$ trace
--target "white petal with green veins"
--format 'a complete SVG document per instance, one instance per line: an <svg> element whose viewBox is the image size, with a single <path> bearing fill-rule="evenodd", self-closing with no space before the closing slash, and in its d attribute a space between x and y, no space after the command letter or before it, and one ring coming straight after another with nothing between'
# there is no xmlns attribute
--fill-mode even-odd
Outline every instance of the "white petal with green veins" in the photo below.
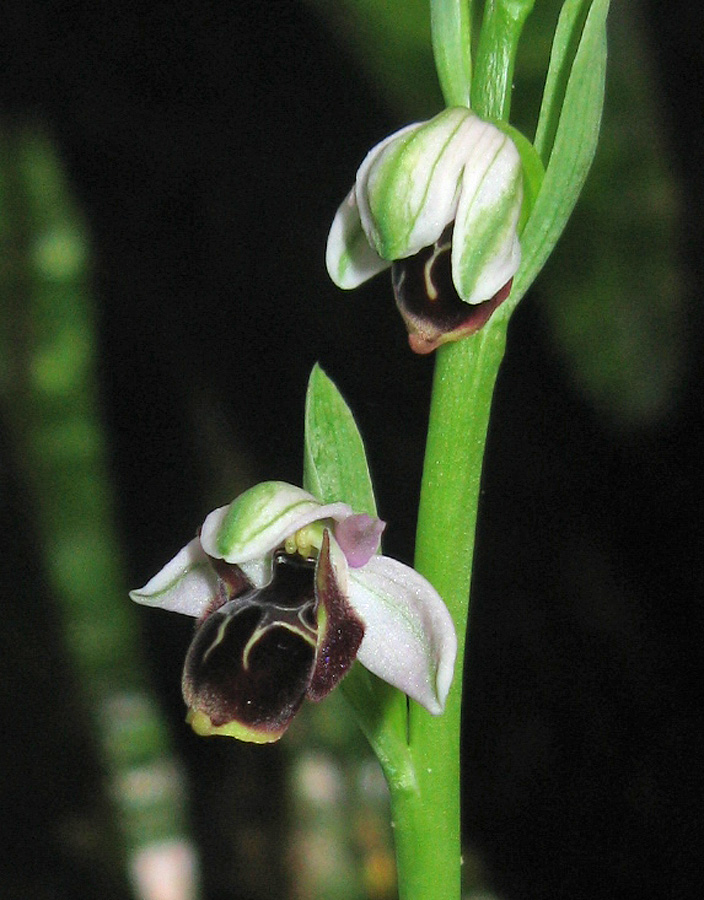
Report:
<svg viewBox="0 0 704 900"><path fill-rule="evenodd" d="M452 267L453 281L462 299L469 303L474 304L490 299L514 276L520 263L521 251L517 233L517 227L522 205L522 169L520 157L511 139L493 126L487 124L481 138L473 147L463 172L461 193L453 232L452 251Z"/></svg>
<svg viewBox="0 0 704 900"><path fill-rule="evenodd" d="M405 258L432 244L454 218L457 206L459 182L473 129L484 124L467 109L456 108L447 110L425 123L417 123L401 130L373 149L365 159L357 174L357 196L362 224L369 240L381 257L391 260Z"/></svg>

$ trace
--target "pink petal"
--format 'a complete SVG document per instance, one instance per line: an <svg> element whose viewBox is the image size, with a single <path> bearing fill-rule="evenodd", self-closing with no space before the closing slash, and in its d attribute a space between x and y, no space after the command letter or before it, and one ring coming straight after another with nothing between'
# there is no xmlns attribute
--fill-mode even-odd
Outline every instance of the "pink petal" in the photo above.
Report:
<svg viewBox="0 0 704 900"><path fill-rule="evenodd" d="M343 551L349 565L354 568L359 568L365 565L378 550L381 536L386 526L380 519L363 514L355 514L335 523L335 538Z"/></svg>

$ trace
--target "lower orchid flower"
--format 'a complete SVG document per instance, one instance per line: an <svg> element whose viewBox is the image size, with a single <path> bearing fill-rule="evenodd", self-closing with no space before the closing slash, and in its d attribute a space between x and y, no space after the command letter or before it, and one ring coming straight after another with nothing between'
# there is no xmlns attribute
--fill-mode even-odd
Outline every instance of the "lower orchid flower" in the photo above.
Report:
<svg viewBox="0 0 704 900"><path fill-rule="evenodd" d="M306 491L282 482L263 482L207 516L199 534L141 589L130 593L133 601L197 617L196 631L186 657L182 684L190 724L197 733L226 735L259 743L275 741L284 733L305 698L320 700L346 675L355 660L435 714L441 714L452 681L457 641L451 616L435 589L414 569L377 553L384 523L373 517L355 514L344 502L322 504Z"/></svg>

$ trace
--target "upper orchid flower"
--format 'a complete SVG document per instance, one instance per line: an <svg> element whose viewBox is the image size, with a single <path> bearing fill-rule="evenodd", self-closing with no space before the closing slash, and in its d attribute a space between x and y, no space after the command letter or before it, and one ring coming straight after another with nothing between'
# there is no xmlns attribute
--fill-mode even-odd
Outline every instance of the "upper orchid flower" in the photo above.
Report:
<svg viewBox="0 0 704 900"><path fill-rule="evenodd" d="M320 700L340 681L356 658L371 671L408 694L434 714L441 713L452 679L457 640L450 614L434 588L414 570L377 552L384 523L367 515L357 515L344 503L322 504L304 490L282 482L266 482L249 489L230 504L209 513L198 535L141 589L130 593L136 602L198 617L197 628L185 661L183 691L193 729L202 734L223 734L260 743L279 739L306 697Z"/></svg>
<svg viewBox="0 0 704 900"><path fill-rule="evenodd" d="M368 153L357 173L355 185L337 212L328 239L326 259L329 276L339 287L350 290L391 265L396 301L409 329L411 348L420 353L429 352L442 343L479 329L508 294L521 257L517 231L523 196L521 159L512 138L467 108L448 108L427 122L411 124L382 141Z"/></svg>

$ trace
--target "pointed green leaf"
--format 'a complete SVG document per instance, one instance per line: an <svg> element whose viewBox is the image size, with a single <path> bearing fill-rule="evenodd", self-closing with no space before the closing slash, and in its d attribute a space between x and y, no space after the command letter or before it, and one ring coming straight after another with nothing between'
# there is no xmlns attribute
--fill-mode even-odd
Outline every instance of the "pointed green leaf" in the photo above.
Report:
<svg viewBox="0 0 704 900"><path fill-rule="evenodd" d="M511 297L507 304L514 307L536 277L561 235L586 178L596 149L603 105L606 57L606 18L610 0L593 0L584 25L564 93L564 98L542 186L530 218L522 235L523 260L515 279ZM569 58L568 44L579 24L578 12L582 5L576 0L567 0L561 17L562 35L553 48L553 58L558 57L552 66L545 92L555 97L561 95L558 88L564 59ZM543 116L539 130L541 147L544 153L549 143L549 126ZM566 18L572 23L572 30L567 33Z"/></svg>
<svg viewBox="0 0 704 900"><path fill-rule="evenodd" d="M688 292L683 289L682 259L676 250L686 202L678 183L671 150L664 138L662 98L657 88L657 75L644 26L636 8L626 3L612 6L609 15L609 63L607 95L597 157L571 223L550 266L550 276L542 283L540 301L546 322L574 387L613 428L630 429L650 427L670 413L683 387L693 347L689 339Z"/></svg>
<svg viewBox="0 0 704 900"><path fill-rule="evenodd" d="M549 67L542 98L535 139L535 146L545 165L547 165L553 145L563 106L568 82L588 12L592 4L592 0L566 0L561 10L552 45Z"/></svg>
<svg viewBox="0 0 704 900"><path fill-rule="evenodd" d="M304 487L323 503L344 501L356 512L376 516L376 507L371 479L361 436L349 408L336 387L317 363L311 373L308 386L305 415L304 466Z"/></svg>

